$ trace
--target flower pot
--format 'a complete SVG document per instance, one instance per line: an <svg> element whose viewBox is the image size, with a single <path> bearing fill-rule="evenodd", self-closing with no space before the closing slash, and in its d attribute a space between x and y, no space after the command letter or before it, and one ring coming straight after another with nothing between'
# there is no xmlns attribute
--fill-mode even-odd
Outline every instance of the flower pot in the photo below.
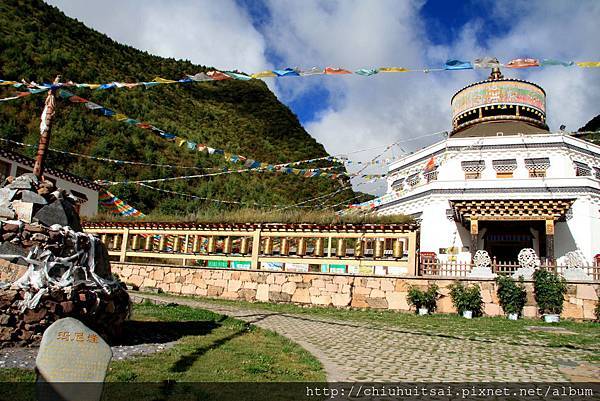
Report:
<svg viewBox="0 0 600 401"><path fill-rule="evenodd" d="M418 310L418 314L422 316L425 315L427 315L429 312L428 308L419 308Z"/></svg>
<svg viewBox="0 0 600 401"><path fill-rule="evenodd" d="M508 316L507 316L509 320L518 320L518 313L509 313Z"/></svg>
<svg viewBox="0 0 600 401"><path fill-rule="evenodd" d="M473 312L469 310L467 311L463 311L463 317L468 319L472 319L473 315Z"/></svg>
<svg viewBox="0 0 600 401"><path fill-rule="evenodd" d="M558 323L560 320L560 315L556 314L547 314L543 316L546 323Z"/></svg>

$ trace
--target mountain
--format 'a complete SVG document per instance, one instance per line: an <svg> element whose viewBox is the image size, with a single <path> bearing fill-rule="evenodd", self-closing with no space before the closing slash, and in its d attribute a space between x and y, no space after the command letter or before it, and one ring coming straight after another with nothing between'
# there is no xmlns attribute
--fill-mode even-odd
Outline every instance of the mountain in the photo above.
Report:
<svg viewBox="0 0 600 401"><path fill-rule="evenodd" d="M600 144L600 115L598 115L584 125L583 127L579 128L578 132L586 132L585 134L577 135L591 142L596 144Z"/></svg>
<svg viewBox="0 0 600 401"><path fill-rule="evenodd" d="M75 94L135 119L141 120L193 141L269 163L279 163L327 156L325 148L306 132L294 114L259 80L244 81L228 80L185 84L163 85L147 88L98 90L72 89ZM51 82L58 73L64 81L92 83L149 81L158 76L170 79L178 79L212 69L186 61L163 58L120 44L39 0L3 0L0 4L0 79ZM104 117L80 105L59 99L53 123L51 147L96 156L124 160L213 168L243 168L241 164L227 163L222 157L191 151L159 137L151 132ZM342 181L325 178L304 178L293 175L254 172L152 184L164 189L188 193L207 198L265 204L289 205L333 192L346 184ZM202 173L196 170L108 164L87 159L49 152L48 165L65 169L89 179L128 180L170 177ZM111 186L111 191L145 213L178 214L214 207L234 207L208 201L194 200L131 185ZM39 136L39 119L45 95L34 95L0 105L0 137L36 144ZM357 196L350 188L332 197L321 200L327 206ZM301 167L325 167L332 162L322 162ZM14 91L5 87L0 92L4 98ZM34 150L15 149L32 157Z"/></svg>

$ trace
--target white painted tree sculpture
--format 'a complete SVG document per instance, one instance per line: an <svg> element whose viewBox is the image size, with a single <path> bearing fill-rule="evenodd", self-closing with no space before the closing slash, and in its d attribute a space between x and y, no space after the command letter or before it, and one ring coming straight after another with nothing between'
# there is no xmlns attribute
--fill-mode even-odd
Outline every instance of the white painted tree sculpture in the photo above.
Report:
<svg viewBox="0 0 600 401"><path fill-rule="evenodd" d="M567 252L562 259L566 265L563 275L567 280L575 280L590 281L593 279L584 271L583 267L587 264L585 256L582 251L578 249L579 250Z"/></svg>
<svg viewBox="0 0 600 401"><path fill-rule="evenodd" d="M492 272L491 265L491 259L487 251L483 250L478 250L475 254L473 258L473 262L474 266L472 270L467 275L467 277L492 278L497 275Z"/></svg>
<svg viewBox="0 0 600 401"><path fill-rule="evenodd" d="M518 261L520 266L513 275L513 278L517 278L521 276L525 279L531 279L535 270L539 269L540 265L540 261L534 249L528 248L524 248L519 252L518 257Z"/></svg>

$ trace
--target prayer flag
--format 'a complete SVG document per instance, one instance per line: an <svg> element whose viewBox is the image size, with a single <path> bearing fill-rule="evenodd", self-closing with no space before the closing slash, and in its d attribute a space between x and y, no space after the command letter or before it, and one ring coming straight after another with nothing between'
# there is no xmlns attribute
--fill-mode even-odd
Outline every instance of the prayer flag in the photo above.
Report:
<svg viewBox="0 0 600 401"><path fill-rule="evenodd" d="M489 68L500 67L500 64L496 57L483 57L482 58L478 58L473 61L473 64L475 68Z"/></svg>
<svg viewBox="0 0 600 401"><path fill-rule="evenodd" d="M280 77L287 76L299 76L299 73L295 70L291 68L286 68L282 70L273 70L273 73Z"/></svg>
<svg viewBox="0 0 600 401"><path fill-rule="evenodd" d="M540 65L538 60L530 58L527 58L523 59L515 59L508 62L505 66L505 67L510 68L520 68L539 67L539 64Z"/></svg>
<svg viewBox="0 0 600 401"><path fill-rule="evenodd" d="M370 76L378 73L378 70L374 69L363 69L365 68L357 70L354 73L358 75L365 76Z"/></svg>
<svg viewBox="0 0 600 401"><path fill-rule="evenodd" d="M566 67L573 66L575 62L571 61L564 61L549 59L544 59L540 62L542 66L562 66Z"/></svg>
<svg viewBox="0 0 600 401"><path fill-rule="evenodd" d="M352 72L345 69L339 68L330 67L326 67L324 71L325 74L330 75L353 74L352 73Z"/></svg>
<svg viewBox="0 0 600 401"><path fill-rule="evenodd" d="M390 73L397 72L408 72L409 70L405 68L399 67L382 67L377 70L380 72Z"/></svg>
<svg viewBox="0 0 600 401"><path fill-rule="evenodd" d="M577 66L585 68L596 68L600 67L600 62L576 62Z"/></svg>
<svg viewBox="0 0 600 401"><path fill-rule="evenodd" d="M444 69L449 70L456 70L473 69L473 67L471 63L467 61L462 61L453 59L451 60L447 60L445 64Z"/></svg>

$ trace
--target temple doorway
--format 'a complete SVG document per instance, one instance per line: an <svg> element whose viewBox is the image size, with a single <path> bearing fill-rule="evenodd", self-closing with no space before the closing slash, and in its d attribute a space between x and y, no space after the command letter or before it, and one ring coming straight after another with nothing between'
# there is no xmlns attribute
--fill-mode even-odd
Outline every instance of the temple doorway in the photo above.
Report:
<svg viewBox="0 0 600 401"><path fill-rule="evenodd" d="M541 238L535 238L532 229L536 230L538 233L543 229L542 222L530 221L487 221L481 223L481 228L487 228L483 236L484 242L484 248L491 257L495 257L497 261L508 262L516 262L520 250L524 248L534 248L540 250L546 249L543 244L537 243Z"/></svg>

